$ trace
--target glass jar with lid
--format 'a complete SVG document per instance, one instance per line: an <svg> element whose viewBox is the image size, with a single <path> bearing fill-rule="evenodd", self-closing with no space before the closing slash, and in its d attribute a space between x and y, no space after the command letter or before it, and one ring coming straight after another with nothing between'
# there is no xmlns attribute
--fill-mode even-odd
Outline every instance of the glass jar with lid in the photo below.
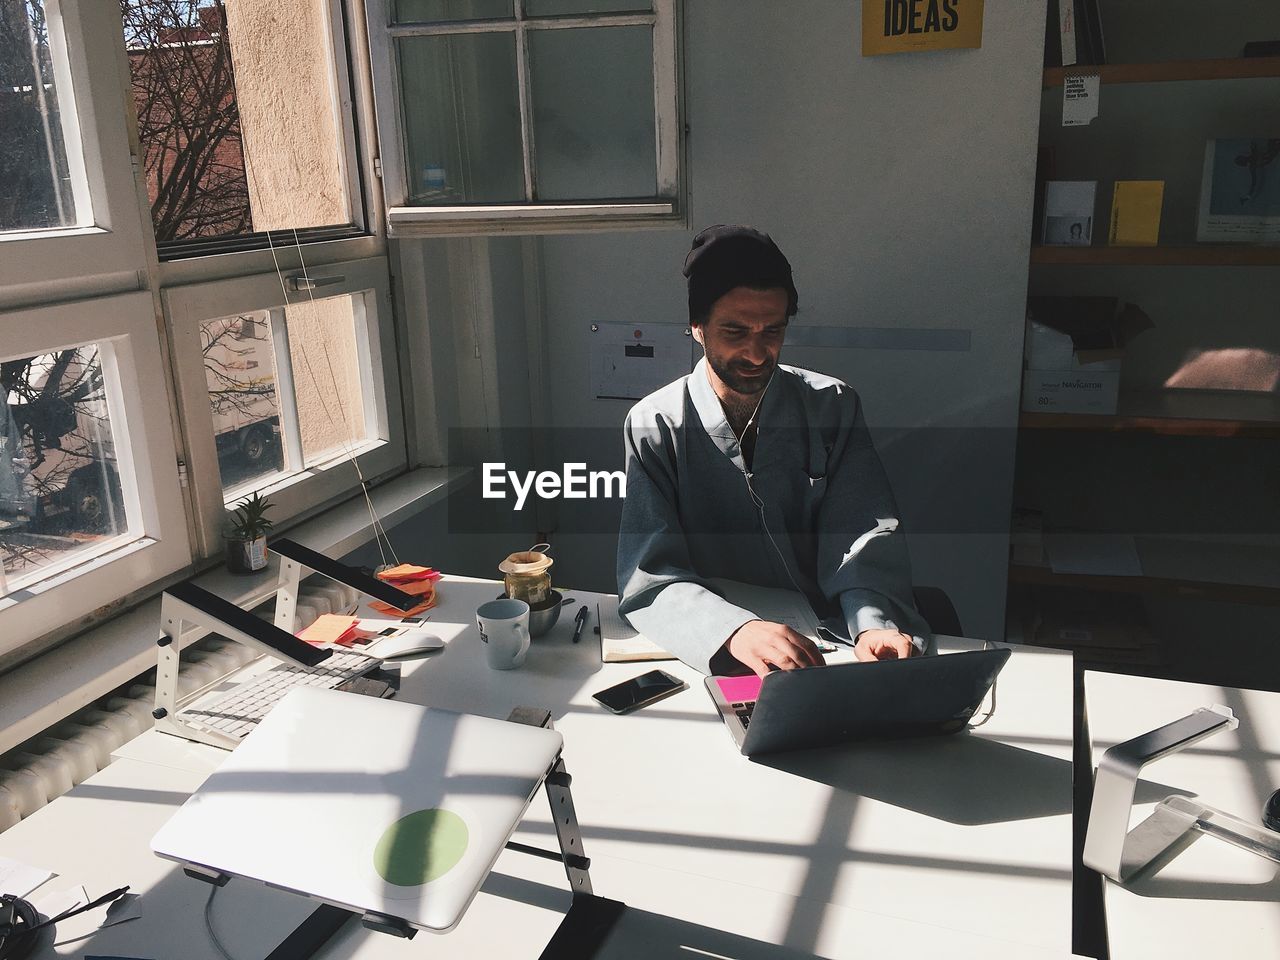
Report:
<svg viewBox="0 0 1280 960"><path fill-rule="evenodd" d="M509 598L524 600L533 609L551 600L551 578L548 571L555 561L537 548L549 549L549 544L536 544L532 549L511 553L498 567L503 574L506 594Z"/></svg>

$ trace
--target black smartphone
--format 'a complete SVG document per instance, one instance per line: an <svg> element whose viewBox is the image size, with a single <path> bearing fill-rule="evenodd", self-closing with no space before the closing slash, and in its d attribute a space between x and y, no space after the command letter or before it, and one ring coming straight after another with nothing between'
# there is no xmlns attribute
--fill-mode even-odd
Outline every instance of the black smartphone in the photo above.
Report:
<svg viewBox="0 0 1280 960"><path fill-rule="evenodd" d="M594 694L593 698L608 710L617 714L624 714L653 703L686 688L687 683L661 670L653 670L649 672Z"/></svg>

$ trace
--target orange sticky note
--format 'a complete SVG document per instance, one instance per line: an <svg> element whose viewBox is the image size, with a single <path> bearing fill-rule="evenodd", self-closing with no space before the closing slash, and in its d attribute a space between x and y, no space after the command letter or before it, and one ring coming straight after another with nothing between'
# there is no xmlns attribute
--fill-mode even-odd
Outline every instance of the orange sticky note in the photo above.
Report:
<svg viewBox="0 0 1280 960"><path fill-rule="evenodd" d="M357 621L357 617L332 614L324 614L319 617L310 625L298 634L299 638L314 645L320 645L326 643L340 644L355 625Z"/></svg>
<svg viewBox="0 0 1280 960"><path fill-rule="evenodd" d="M403 611L379 601L373 601L368 605L374 610L385 615L397 617L404 617L415 616L435 606L436 602L436 594L434 581L429 580L403 582L396 584L397 588L407 594L423 597L422 601L417 604L409 611Z"/></svg>
<svg viewBox="0 0 1280 960"><path fill-rule="evenodd" d="M428 580L438 580L442 575L432 568L407 563L403 563L377 573L379 579L389 582L394 582Z"/></svg>

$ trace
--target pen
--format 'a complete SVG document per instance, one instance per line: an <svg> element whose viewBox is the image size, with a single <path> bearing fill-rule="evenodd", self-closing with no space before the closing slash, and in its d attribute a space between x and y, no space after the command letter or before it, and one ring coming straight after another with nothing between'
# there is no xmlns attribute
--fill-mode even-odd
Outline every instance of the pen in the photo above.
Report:
<svg viewBox="0 0 1280 960"><path fill-rule="evenodd" d="M575 644L579 642L584 627L589 614L588 605L583 605L575 616L575 625L572 640Z"/></svg>

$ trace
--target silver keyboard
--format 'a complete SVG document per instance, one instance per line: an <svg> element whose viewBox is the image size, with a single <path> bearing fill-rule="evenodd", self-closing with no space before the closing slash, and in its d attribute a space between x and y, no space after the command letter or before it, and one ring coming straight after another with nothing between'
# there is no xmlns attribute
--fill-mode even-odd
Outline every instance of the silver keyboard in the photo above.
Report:
<svg viewBox="0 0 1280 960"><path fill-rule="evenodd" d="M184 721L229 735L242 740L287 692L297 686L332 688L383 665L380 659L356 653L335 653L316 667L304 667L294 664L280 663L250 678L220 698L196 708L188 706L178 713Z"/></svg>

